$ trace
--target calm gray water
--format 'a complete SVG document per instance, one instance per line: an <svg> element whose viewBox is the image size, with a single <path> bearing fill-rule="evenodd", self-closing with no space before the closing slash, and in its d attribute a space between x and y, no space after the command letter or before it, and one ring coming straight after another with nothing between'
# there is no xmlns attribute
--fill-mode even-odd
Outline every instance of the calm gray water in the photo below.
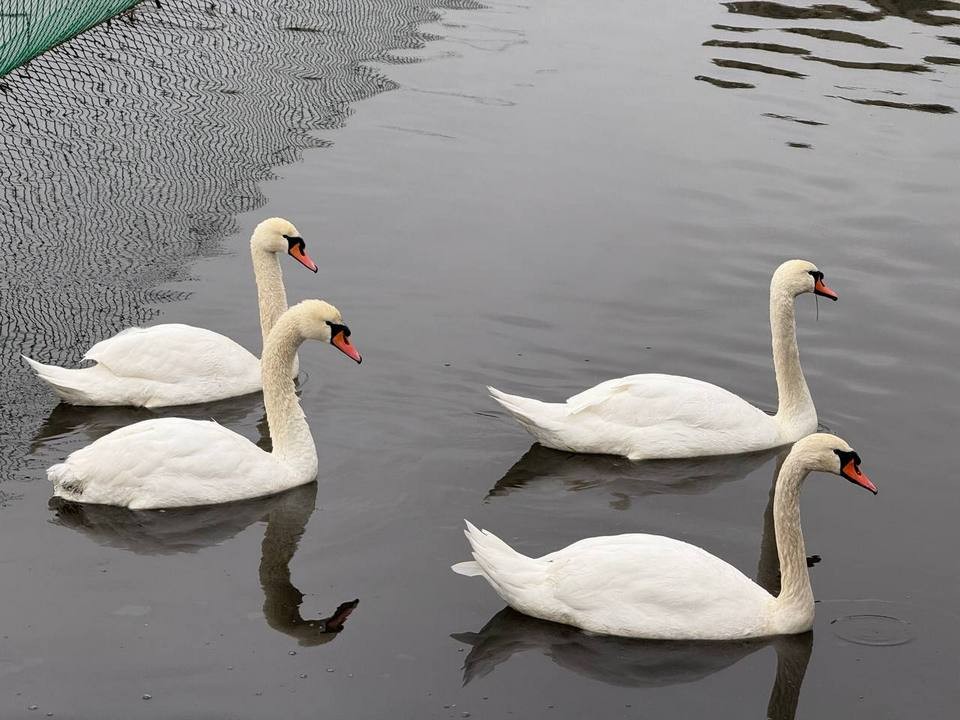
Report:
<svg viewBox="0 0 960 720"><path fill-rule="evenodd" d="M325 27L324 33L263 31L279 67L218 70L244 86L218 106L211 91L185 92L204 112L175 113L149 93L154 76L120 94L162 116L115 122L117 155L78 139L73 160L45 165L3 161L30 182L46 178L29 205L7 191L2 223L12 248L3 280L6 480L0 487L0 716L103 718L511 717L954 718L960 694L957 490L951 449L960 414L957 402L957 191L960 163L960 72L943 58L960 57L960 5L943 0L812 6L799 2L494 2L483 8L446 9L437 22L397 0L351 16L347 5L307 22L289 2L271 27ZM830 476L811 476L803 497L804 526L818 607L813 633L768 643L670 644L595 637L513 614L482 581L452 575L447 566L467 557L460 520L468 518L534 555L586 536L637 531L667 534L702 545L775 589L776 569L767 513L777 454L671 464L572 457L538 448L484 396L484 384L555 400L609 377L644 371L676 372L711 380L767 408L775 406L766 293L772 269L790 256L816 261L840 296L838 304L798 299L800 352L823 425L852 442L881 492L876 498ZM366 360L360 368L319 345L302 350L303 400L322 457L319 483L287 495L238 506L140 514L49 504L44 468L92 439L150 413L61 408L13 362L20 345L48 360L76 359L92 339L144 319L191 322L220 330L255 350L260 342L246 240L255 223L272 214L294 220L322 269L316 276L285 265L289 297L325 297L340 307ZM256 440L262 433L262 403L256 396L183 411L190 417L212 417ZM72 104L42 130L47 142L63 127L101 137ZM345 92L357 62L389 92ZM360 603L338 635L320 622L354 597ZM150 134L163 132L193 154L171 156ZM268 108L301 110L299 125L278 125ZM210 29L207 69L224 36ZM226 43L229 62L241 62L244 50ZM179 78L200 62L187 54ZM104 77L125 77L106 62Z"/></svg>

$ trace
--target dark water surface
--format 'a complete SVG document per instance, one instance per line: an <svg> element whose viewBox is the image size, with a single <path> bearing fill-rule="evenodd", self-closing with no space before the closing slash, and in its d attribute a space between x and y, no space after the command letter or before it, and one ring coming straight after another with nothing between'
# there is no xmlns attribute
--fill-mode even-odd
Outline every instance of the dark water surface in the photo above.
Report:
<svg viewBox="0 0 960 720"><path fill-rule="evenodd" d="M960 119L960 69L939 59L960 55L960 8L953 2L733 3L695 2L489 3L487 8L448 10L428 24L429 8L395 0L352 15L346 3L324 15L324 34L275 28L315 27L288 2L261 37L269 72L236 46L220 61L221 37L198 56L203 31L166 29L193 38L165 61L182 76L210 71L232 79L218 106L210 88L176 97L180 111L153 97L157 117L113 116L114 144L78 143L74 159L45 149L29 168L5 155L1 167L23 174L5 189L2 219L8 246L3 292L6 505L0 512L0 717L165 718L602 717L953 718L960 698L959 494L954 469L960 293L956 279ZM778 584L768 505L778 454L636 465L618 459L570 457L538 448L484 396L483 385L557 400L606 378L642 371L677 372L716 382L769 409L776 403L769 345L767 290L772 269L791 256L816 261L840 296L836 304L797 301L801 354L822 423L854 444L881 493L875 498L832 476L811 476L803 498L804 526L818 607L813 633L769 642L699 644L649 643L591 636L510 613L482 581L453 575L447 566L468 557L460 522L465 516L530 554L542 554L585 536L636 531L667 534L702 545L774 589ZM268 214L294 220L321 268L316 277L285 264L290 299L323 296L341 308L366 361L359 368L319 345L302 350L303 402L322 457L319 483L287 495L229 507L141 514L49 504L44 468L106 431L149 415L146 411L61 409L14 361L21 348L53 361L76 359L91 341L131 321L185 321L221 330L255 351L260 341L246 238ZM184 410L181 415L215 418L254 439L262 436L262 403L257 396ZM61 129L104 138L72 95L59 112L34 118L47 142ZM359 75L393 92L345 92L339 78ZM117 95L142 104L156 75ZM337 634L337 607L356 598L360 603ZM367 45L358 21L392 29ZM287 112L304 113L302 124L283 124ZM16 115L5 95L2 123ZM328 125L315 119L334 105Z"/></svg>

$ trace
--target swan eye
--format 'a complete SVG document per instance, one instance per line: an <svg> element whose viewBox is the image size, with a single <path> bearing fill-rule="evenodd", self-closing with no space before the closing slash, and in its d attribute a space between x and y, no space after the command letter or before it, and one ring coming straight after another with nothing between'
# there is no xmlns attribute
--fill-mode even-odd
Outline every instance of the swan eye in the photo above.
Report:
<svg viewBox="0 0 960 720"><path fill-rule="evenodd" d="M840 460L841 467L846 467L852 460L854 467L858 468L861 464L861 459L857 452L853 451L845 451L838 449L833 450Z"/></svg>
<svg viewBox="0 0 960 720"><path fill-rule="evenodd" d="M332 337L335 337L338 333L342 332L345 337L350 337L351 333L349 327L343 324L336 323L329 321L327 323L330 328Z"/></svg>
<svg viewBox="0 0 960 720"><path fill-rule="evenodd" d="M294 236L282 235L288 242L288 248L291 252L295 248L299 248L301 251L305 249L305 241L300 236Z"/></svg>
<svg viewBox="0 0 960 720"><path fill-rule="evenodd" d="M815 281L823 281L825 277L823 272L819 271L807 271L813 277Z"/></svg>

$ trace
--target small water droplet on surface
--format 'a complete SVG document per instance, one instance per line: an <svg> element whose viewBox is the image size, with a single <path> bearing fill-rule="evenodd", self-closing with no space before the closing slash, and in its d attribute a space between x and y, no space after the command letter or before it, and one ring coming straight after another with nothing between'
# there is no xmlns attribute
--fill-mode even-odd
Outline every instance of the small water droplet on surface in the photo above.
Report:
<svg viewBox="0 0 960 720"><path fill-rule="evenodd" d="M257 696L262 696L263 692L258 690L258 691L255 692L256 697Z"/></svg>
<svg viewBox="0 0 960 720"><path fill-rule="evenodd" d="M309 676L305 673L301 673L297 676L301 679L305 679Z"/></svg>
<svg viewBox="0 0 960 720"><path fill-rule="evenodd" d="M287 653L291 656L294 656L298 653L294 650L291 650Z"/></svg>
<svg viewBox="0 0 960 720"><path fill-rule="evenodd" d="M326 672L331 673L332 673L334 672L334 668L330 667L328 668L326 668Z"/></svg>
<svg viewBox="0 0 960 720"><path fill-rule="evenodd" d="M32 705L28 706L28 708L29 710L34 711L38 709L38 706L36 705Z"/></svg>
<svg viewBox="0 0 960 720"><path fill-rule="evenodd" d="M152 699L152 695L148 694L143 694L142 697L143 700L150 700Z"/></svg>

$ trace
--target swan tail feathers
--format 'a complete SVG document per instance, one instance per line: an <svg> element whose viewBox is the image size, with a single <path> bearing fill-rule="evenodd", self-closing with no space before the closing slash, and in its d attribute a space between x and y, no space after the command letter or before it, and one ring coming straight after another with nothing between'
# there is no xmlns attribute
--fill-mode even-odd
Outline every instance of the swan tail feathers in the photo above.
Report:
<svg viewBox="0 0 960 720"><path fill-rule="evenodd" d="M103 380L103 368L99 365L86 368L63 368L57 365L46 365L23 355L23 358L40 379L44 381L57 395L64 402L73 405L108 405L113 404L102 397L102 391L97 388L102 388Z"/></svg>
<svg viewBox="0 0 960 720"><path fill-rule="evenodd" d="M474 562L461 563L453 568L461 574L482 575L505 601L519 609L523 609L525 596L540 587L545 577L545 570L541 563L514 550L492 533L477 528L467 520L465 534L471 546Z"/></svg>
<svg viewBox="0 0 960 720"><path fill-rule="evenodd" d="M452 565L451 570L458 574L469 577L482 576L483 573L476 561L465 561Z"/></svg>
<svg viewBox="0 0 960 720"><path fill-rule="evenodd" d="M511 414L526 430L543 443L553 447L557 441L554 437L555 433L554 428L558 423L568 412L565 404L549 403L530 398L509 394L488 386L489 395Z"/></svg>
<svg viewBox="0 0 960 720"><path fill-rule="evenodd" d="M25 356L22 356L38 378L45 382L64 402L80 405L89 404L96 404L86 388L88 379L85 374L90 368L78 369L71 369L40 363Z"/></svg>

